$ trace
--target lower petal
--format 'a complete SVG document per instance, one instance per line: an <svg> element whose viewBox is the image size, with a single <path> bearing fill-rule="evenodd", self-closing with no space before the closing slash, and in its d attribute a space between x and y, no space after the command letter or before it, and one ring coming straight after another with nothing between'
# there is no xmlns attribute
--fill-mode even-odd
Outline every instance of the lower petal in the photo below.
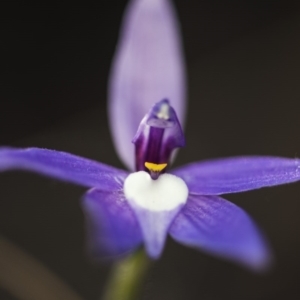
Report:
<svg viewBox="0 0 300 300"><path fill-rule="evenodd" d="M82 203L82 207L85 214L87 233L87 242L88 252L95 258L112 258L129 253L136 249L142 243L142 237L139 225L133 212L126 200L122 191L101 191L96 189L92 189L86 193Z"/></svg>
<svg viewBox="0 0 300 300"><path fill-rule="evenodd" d="M226 258L248 266L254 269L262 269L268 266L270 262L270 254L264 240L255 225L246 213L240 208L224 199L217 196L200 196L190 195L186 205L175 219L170 229L171 236L177 241L187 245L196 247L212 254Z"/></svg>
<svg viewBox="0 0 300 300"><path fill-rule="evenodd" d="M124 193L129 204L133 209L138 220L142 231L146 250L149 256L153 258L157 258L161 255L169 228L177 214L182 208L186 202L188 194L188 190L183 180L171 174L163 174L159 176L157 180L153 180L149 174L143 171L140 171L129 175L124 182Z"/></svg>
<svg viewBox="0 0 300 300"><path fill-rule="evenodd" d="M172 210L166 211L149 211L131 203L133 209L140 224L147 254L152 258L155 259L159 258L163 250L165 243L169 227L181 208L182 207L178 207Z"/></svg>

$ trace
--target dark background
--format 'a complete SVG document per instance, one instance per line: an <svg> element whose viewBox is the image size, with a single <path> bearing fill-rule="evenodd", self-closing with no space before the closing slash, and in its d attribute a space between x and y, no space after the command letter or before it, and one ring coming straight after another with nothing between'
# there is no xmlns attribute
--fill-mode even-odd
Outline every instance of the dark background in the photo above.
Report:
<svg viewBox="0 0 300 300"><path fill-rule="evenodd" d="M189 79L189 105L186 131L188 146L180 152L176 165L207 158L249 154L260 154L296 157L300 156L300 38L300 12L298 1L220 1L179 0L175 2L182 25ZM109 70L117 39L122 13L127 1L111 0L96 3L63 1L55 2L9 2L1 4L0 49L0 145L36 146L66 151L101 161L118 167L122 166L113 149L106 116L106 89ZM268 237L276 258L276 263L269 273L257 274L236 265L179 245L169 239L162 259L156 263L149 277L142 299L166 300L197 299L205 300L230 299L300 299L300 183L275 188L227 196L250 214ZM0 233L55 272L86 299L97 299L103 288L110 265L91 265L84 253L84 235L83 216L78 202L85 189L33 175L16 172L0 174ZM6 292L0 290L0 299L15 299Z"/></svg>

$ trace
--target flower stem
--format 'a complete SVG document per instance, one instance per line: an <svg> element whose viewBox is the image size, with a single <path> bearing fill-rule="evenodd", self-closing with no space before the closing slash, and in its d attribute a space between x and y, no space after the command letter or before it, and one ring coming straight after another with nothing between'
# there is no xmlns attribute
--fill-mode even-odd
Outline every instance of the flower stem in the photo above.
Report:
<svg viewBox="0 0 300 300"><path fill-rule="evenodd" d="M144 251L141 250L126 258L120 261L115 264L112 271L102 300L131 300L140 299L139 294L146 275L148 270L150 266L150 261Z"/></svg>

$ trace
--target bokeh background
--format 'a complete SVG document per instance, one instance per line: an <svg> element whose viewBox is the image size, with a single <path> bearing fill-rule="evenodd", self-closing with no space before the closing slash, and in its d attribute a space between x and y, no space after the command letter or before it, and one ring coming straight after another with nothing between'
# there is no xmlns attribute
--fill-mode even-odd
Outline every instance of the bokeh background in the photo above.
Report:
<svg viewBox="0 0 300 300"><path fill-rule="evenodd" d="M209 158L250 154L300 157L300 9L298 1L280 0L269 1L263 0L224 1L176 0L175 4L181 21L189 79L189 107L186 127L187 147L181 150L175 165ZM123 167L114 151L107 123L107 78L117 39L122 13L127 0L109 0L96 3L67 1L35 2L1 2L0 85L0 144L22 147L35 146L66 151L107 163L119 167ZM141 299L169 300L198 299L204 300L231 299L300 299L300 184L294 184L225 197L242 207L251 215L268 238L276 259L273 269L264 274L257 274L234 264L179 245L169 239L162 258L154 266L149 276ZM85 189L54 180L20 172L0 173L0 234L31 255L60 277L85 299L98 299L110 270L110 264L93 264L85 257L83 216L79 200ZM17 299L0 286L0 299Z"/></svg>

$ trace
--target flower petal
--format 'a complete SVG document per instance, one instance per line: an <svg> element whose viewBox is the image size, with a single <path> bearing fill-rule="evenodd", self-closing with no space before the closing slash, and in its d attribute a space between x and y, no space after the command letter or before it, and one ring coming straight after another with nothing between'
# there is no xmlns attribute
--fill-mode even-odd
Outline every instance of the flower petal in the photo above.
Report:
<svg viewBox="0 0 300 300"><path fill-rule="evenodd" d="M172 171L172 173L182 178L189 187L190 193L195 194L216 195L228 193L232 193L246 191L260 188L294 182L300 180L300 159L295 159L272 157L237 157L235 158L230 158L213 160L209 161L190 164Z"/></svg>
<svg viewBox="0 0 300 300"><path fill-rule="evenodd" d="M88 187L98 187L105 190L120 188L127 173L121 170L84 158L79 157L68 153L51 150L35 148L22 149L10 148L0 148L0 171L4 171L14 169L19 169L36 172L43 175L49 176Z"/></svg>
<svg viewBox="0 0 300 300"><path fill-rule="evenodd" d="M82 202L82 207L85 213L87 232L87 242L88 252L95 258L111 258L131 252L139 246L142 241L142 237L139 225L132 210L124 197L122 190L116 191L102 191L95 189L93 189L87 192Z"/></svg>
<svg viewBox="0 0 300 300"><path fill-rule="evenodd" d="M144 239L147 253L153 258L158 258L163 250L168 230L175 217L185 204L188 196L188 190L183 180L170 174L163 174L159 176L157 180L152 180L149 174L143 171L129 174L124 183L124 193L129 204L133 209L140 224Z"/></svg>
<svg viewBox="0 0 300 300"><path fill-rule="evenodd" d="M242 209L220 197L214 196L200 196L190 195L186 205L175 219L170 229L171 236L177 241L190 246L198 247L205 251L221 257L227 258L246 265L255 269L262 269L270 264L270 256L267 246L252 221Z"/></svg>
<svg viewBox="0 0 300 300"><path fill-rule="evenodd" d="M144 116L155 103L163 99L168 99L178 115L179 121L183 124L185 109L185 73L180 39L177 21L172 4L169 0L136 0L130 2L123 21L123 26L110 78L109 99L109 110L110 124L117 152L122 160L130 169L134 170L134 147L129 143L135 135L140 122Z"/></svg>
<svg viewBox="0 0 300 300"><path fill-rule="evenodd" d="M164 247L169 227L172 222L179 211L180 207L167 211L151 211L142 208L138 206L131 205L133 209L140 224L143 235L145 246L146 252L151 258L156 259L160 257Z"/></svg>

